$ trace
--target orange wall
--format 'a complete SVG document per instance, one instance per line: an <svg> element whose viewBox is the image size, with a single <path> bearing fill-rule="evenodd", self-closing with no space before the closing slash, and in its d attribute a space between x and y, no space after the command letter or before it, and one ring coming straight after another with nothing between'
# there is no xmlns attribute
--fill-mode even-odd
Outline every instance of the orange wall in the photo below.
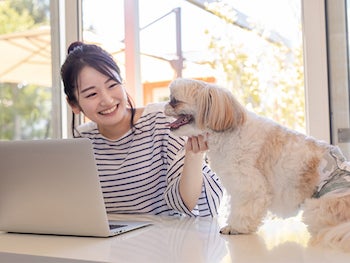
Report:
<svg viewBox="0 0 350 263"><path fill-rule="evenodd" d="M171 81L169 80L166 81L152 82L143 83L143 94L144 105L149 104L147 103L155 102L153 96L154 89L159 88L167 89ZM217 81L216 80L214 77L204 77L202 78L196 78L194 79L201 80L207 82L213 83Z"/></svg>

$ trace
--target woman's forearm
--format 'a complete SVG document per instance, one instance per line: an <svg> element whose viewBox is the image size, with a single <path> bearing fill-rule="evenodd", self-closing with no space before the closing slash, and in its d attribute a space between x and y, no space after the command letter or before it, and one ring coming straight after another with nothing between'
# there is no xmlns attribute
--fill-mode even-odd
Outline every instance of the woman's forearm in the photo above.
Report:
<svg viewBox="0 0 350 263"><path fill-rule="evenodd" d="M203 153L199 153L187 152L186 155L183 170L179 184L179 189L181 197L186 206L190 211L193 210L197 203L202 190L203 180L202 169L203 157Z"/></svg>
<svg viewBox="0 0 350 263"><path fill-rule="evenodd" d="M179 185L179 189L181 197L186 206L190 211L193 210L197 203L200 196L202 190L203 180L203 176L202 169L204 153L208 148L204 136L194 137L188 138L185 149L186 149L186 153L185 158L184 165Z"/></svg>

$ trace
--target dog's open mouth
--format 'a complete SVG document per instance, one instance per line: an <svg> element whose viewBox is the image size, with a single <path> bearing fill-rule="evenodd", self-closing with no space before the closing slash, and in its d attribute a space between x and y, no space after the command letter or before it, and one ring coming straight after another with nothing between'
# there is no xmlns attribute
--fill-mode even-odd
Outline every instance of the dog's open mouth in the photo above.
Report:
<svg viewBox="0 0 350 263"><path fill-rule="evenodd" d="M173 130L178 129L180 127L191 122L192 120L193 122L193 116L189 114L180 115L176 120L168 125L172 131Z"/></svg>

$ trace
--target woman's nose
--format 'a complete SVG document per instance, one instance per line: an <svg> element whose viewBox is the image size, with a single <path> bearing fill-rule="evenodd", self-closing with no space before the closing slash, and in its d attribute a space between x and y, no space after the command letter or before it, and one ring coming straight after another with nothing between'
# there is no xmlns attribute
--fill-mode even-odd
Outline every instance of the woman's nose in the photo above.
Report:
<svg viewBox="0 0 350 263"><path fill-rule="evenodd" d="M100 105L101 104L103 106L107 106L113 103L113 101L114 101L112 96L111 96L106 92L102 92L101 97Z"/></svg>

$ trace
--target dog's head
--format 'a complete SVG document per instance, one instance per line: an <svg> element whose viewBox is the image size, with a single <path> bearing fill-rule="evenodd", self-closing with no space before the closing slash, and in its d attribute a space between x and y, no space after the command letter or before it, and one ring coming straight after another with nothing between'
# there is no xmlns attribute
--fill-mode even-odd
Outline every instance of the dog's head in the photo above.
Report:
<svg viewBox="0 0 350 263"><path fill-rule="evenodd" d="M180 78L171 82L169 87L170 91L170 100L165 106L165 114L177 119L170 124L171 131L180 136L195 136L212 131L221 132L228 130L232 130L244 123L246 114L242 105L237 101L229 90L216 85L197 80Z"/></svg>

